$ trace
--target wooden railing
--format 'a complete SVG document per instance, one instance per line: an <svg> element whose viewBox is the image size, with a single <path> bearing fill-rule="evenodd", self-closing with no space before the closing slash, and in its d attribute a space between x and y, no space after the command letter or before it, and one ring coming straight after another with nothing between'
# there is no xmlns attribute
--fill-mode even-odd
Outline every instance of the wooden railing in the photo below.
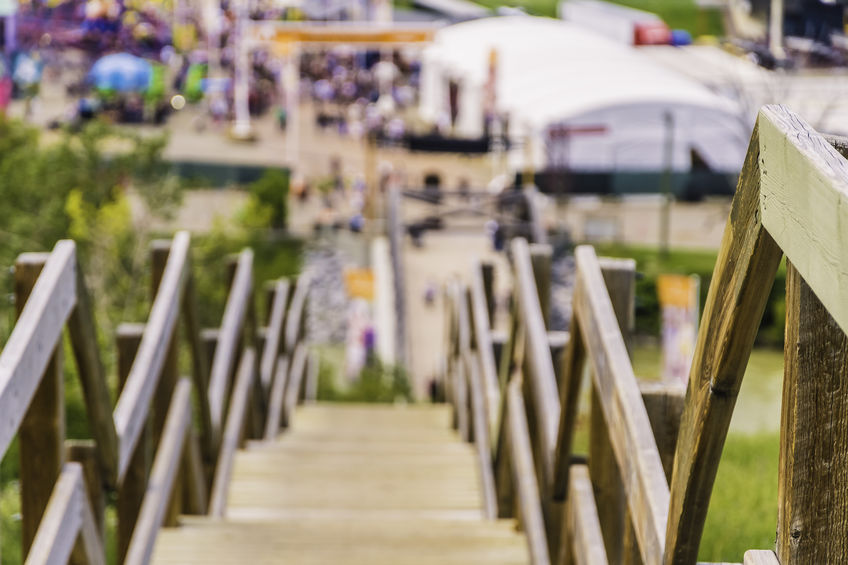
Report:
<svg viewBox="0 0 848 565"><path fill-rule="evenodd" d="M92 309L72 241L60 241L50 254L22 254L15 265L15 287L19 318L0 356L0 452L4 455L16 433L20 441L23 551L27 563L104 563L103 489L117 491L118 560L139 565L149 561L157 533L162 525L175 525L179 512L223 516L234 453L245 437L273 439L307 389L314 391L314 383L304 386L304 375L315 377L315 370L308 371L303 319L309 284L305 274L293 284L282 279L273 283L268 294L270 308L266 327L257 328L254 300L252 251L244 250L233 265L231 286L220 329L200 331L192 273L189 234L180 231L172 241L155 242L152 249L153 301L146 324L122 324L117 335L120 394L113 408L100 355ZM82 385L92 441L66 441L64 431L63 329L67 328ZM192 378L179 376L179 355L184 346L191 356ZM177 329L182 321L184 340L180 340ZM151 468L148 453L155 453Z"/></svg>
<svg viewBox="0 0 848 565"><path fill-rule="evenodd" d="M450 291L447 387L464 437L477 443L486 497L486 473L494 473L496 514L501 517L518 516L527 536L533 563L629 563L689 565L695 563L717 468L744 371L781 257L787 256L787 311L776 550L751 550L744 554L745 565L848 563L848 403L848 165L845 140L823 137L785 108L772 106L761 109L738 185L707 298L687 390L638 381L631 366L628 340L633 318L633 263L598 259L590 246L576 249L577 276L570 336L556 336L545 327L550 280L549 251L518 240L511 243L514 289L509 329L499 362L499 390L488 390L484 384L492 381L492 328L480 264L474 267L469 290L457 282ZM591 372L588 462L571 451L584 368ZM474 321L472 337L466 328L468 316Z"/></svg>

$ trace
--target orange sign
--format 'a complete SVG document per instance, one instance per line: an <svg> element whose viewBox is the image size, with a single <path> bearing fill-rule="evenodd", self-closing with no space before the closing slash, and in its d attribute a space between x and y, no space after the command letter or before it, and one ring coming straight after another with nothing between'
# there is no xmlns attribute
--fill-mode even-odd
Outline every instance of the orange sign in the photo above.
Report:
<svg viewBox="0 0 848 565"><path fill-rule="evenodd" d="M356 269L353 268L345 270L344 276L345 280L345 285L348 295L352 298L361 298L369 301L373 301L374 293L374 277L373 272L369 269Z"/></svg>
<svg viewBox="0 0 848 565"><path fill-rule="evenodd" d="M437 29L433 26L409 25L395 25L387 27L380 27L367 23L314 24L258 23L253 26L253 36L255 40L286 44L295 42L306 43L340 43L372 45L419 43L431 42Z"/></svg>

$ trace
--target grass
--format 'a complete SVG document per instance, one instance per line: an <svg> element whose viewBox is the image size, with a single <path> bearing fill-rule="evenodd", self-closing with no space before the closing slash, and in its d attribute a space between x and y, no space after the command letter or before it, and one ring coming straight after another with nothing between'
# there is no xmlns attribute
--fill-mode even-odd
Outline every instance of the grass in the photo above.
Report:
<svg viewBox="0 0 848 565"><path fill-rule="evenodd" d="M783 358L782 351L771 349L755 349L751 355L723 453L712 495L698 560L713 562L740 562L745 551L749 549L766 549L773 548L777 515L777 477L778 473L779 429ZM634 350L634 371L640 376L655 378L659 374L660 354L656 348L639 347Z"/></svg>
<svg viewBox="0 0 848 565"><path fill-rule="evenodd" d="M659 15L672 29L683 29L688 31L694 36L722 36L724 31L720 13L716 10L699 9L693 0L613 0L615 3L655 13ZM474 0L479 4L493 9L503 6L519 7L523 8L529 13L540 16L557 17L557 5L559 0L513 0L506 2L502 0Z"/></svg>

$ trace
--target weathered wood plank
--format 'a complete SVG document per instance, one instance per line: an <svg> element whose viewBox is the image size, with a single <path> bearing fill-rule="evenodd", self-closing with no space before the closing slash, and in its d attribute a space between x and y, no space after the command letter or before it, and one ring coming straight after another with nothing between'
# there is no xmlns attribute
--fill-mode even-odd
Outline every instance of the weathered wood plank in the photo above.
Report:
<svg viewBox="0 0 848 565"><path fill-rule="evenodd" d="M310 285L309 275L303 272L297 279L292 297L289 305L285 323L285 337L284 341L286 354L291 357L303 331L304 321L304 313Z"/></svg>
<svg viewBox="0 0 848 565"><path fill-rule="evenodd" d="M103 478L107 484L114 487L117 480L118 454L118 438L112 414L112 402L105 373L100 354L92 304L82 271L77 267L76 304L68 320L68 331L82 386L89 426L97 447L97 454Z"/></svg>
<svg viewBox="0 0 848 565"><path fill-rule="evenodd" d="M265 338L265 344L262 350L260 365L260 381L266 393L270 392L275 365L281 348L284 329L283 325L288 302L289 284L288 280L280 280L275 282L273 296L270 309L270 315Z"/></svg>
<svg viewBox="0 0 848 565"><path fill-rule="evenodd" d="M35 373L29 376L38 386L31 400L18 430L19 444L22 547L22 554L26 555L39 527L39 523L51 496L54 485L60 474L64 460L64 441L65 433L63 351L60 334L58 344L53 346L53 353L44 373ZM48 254L22 254L16 262L14 274L16 310L19 324L25 322L21 314L49 256Z"/></svg>
<svg viewBox="0 0 848 565"><path fill-rule="evenodd" d="M550 559L546 529L544 521L539 488L536 477L531 445L522 396L520 379L512 379L507 389L509 443L513 476L521 515L521 520L526 536L533 565L549 565Z"/></svg>
<svg viewBox="0 0 848 565"><path fill-rule="evenodd" d="M252 250L246 249L240 253L235 275L225 308L211 369L208 394L212 424L217 436L222 428L229 380L236 362L238 345L244 329L252 295L253 277L252 271L253 255Z"/></svg>
<svg viewBox="0 0 848 565"><path fill-rule="evenodd" d="M456 312L458 348L455 364L455 379L456 402L458 421L458 427L461 437L469 442L473 441L475 432L473 415L471 411L471 392L469 388L469 378L467 374L469 369L466 363L466 358L470 353L472 333L471 324L469 318L469 310L465 285L456 280L452 285L452 294L453 306Z"/></svg>
<svg viewBox="0 0 848 565"><path fill-rule="evenodd" d="M712 489L722 449L743 375L782 252L760 222L759 126L755 126L752 138L734 198L710 286L696 345L675 456L664 560L665 565L677 565L695 562Z"/></svg>
<svg viewBox="0 0 848 565"><path fill-rule="evenodd" d="M788 261L786 284L786 321L785 352L779 469L779 496L776 553L781 563L793 564L838 563L848 561L848 386L848 338L796 269L793 263Z"/></svg>
<svg viewBox="0 0 848 565"><path fill-rule="evenodd" d="M284 397L282 424L284 428L290 426L293 419L295 408L299 398L306 362L308 352L306 344L298 343L294 351L294 354L289 366L289 373L286 382Z"/></svg>
<svg viewBox="0 0 848 565"><path fill-rule="evenodd" d="M75 247L72 241L60 241L54 248L37 280L12 332L0 355L0 413L3 417L0 421L0 456L4 455L19 428L44 373L59 342L64 325L75 303L76 270ZM36 374L40 378L31 378Z"/></svg>
<svg viewBox="0 0 848 565"><path fill-rule="evenodd" d="M533 275L541 309L542 317L546 330L550 330L551 310L552 262L553 249L550 245L546 244L533 243L528 245L529 249Z"/></svg>
<svg viewBox="0 0 848 565"><path fill-rule="evenodd" d="M553 366L548 345L547 336L533 274L529 249L527 242L520 238L513 240L511 246L513 257L517 298L517 310L524 333L524 358L527 369L524 378L528 381L533 400L532 412L535 416L535 428L539 437L541 459L540 464L543 474L541 479L546 487L553 482L554 451L557 438L557 426L560 415L560 403Z"/></svg>
<svg viewBox="0 0 848 565"><path fill-rule="evenodd" d="M588 469L585 465L573 465L570 470L569 477L569 492L566 505L566 518L564 522L566 526L567 536L563 535L563 539L568 539L570 543L562 543L560 550L559 564L572 563L576 565L604 565L608 563L604 540L602 536L598 513ZM567 553L572 555L571 561Z"/></svg>
<svg viewBox="0 0 848 565"><path fill-rule="evenodd" d="M172 335L164 363L162 367L154 394L151 408L152 412L153 444L158 446L170 406L172 395L179 377L178 357L179 353L179 335L175 330ZM151 300L155 302L167 264L170 252L170 240L154 240L151 244ZM180 467L173 491L170 506L164 522L165 527L174 527L178 525L178 519L182 511L182 488L185 481L185 470ZM186 263L185 270L188 271L188 260L186 255ZM179 296L181 303L184 296Z"/></svg>
<svg viewBox="0 0 848 565"><path fill-rule="evenodd" d="M187 378L181 378L175 389L161 442L158 448L142 506L128 549L125 565L145 565L149 562L158 531L164 520L182 456L187 431L191 423L191 381Z"/></svg>
<svg viewBox="0 0 848 565"><path fill-rule="evenodd" d="M179 302L182 295L187 277L187 260L189 244L188 232L178 232L174 237L168 259L159 290L153 304L137 354L125 386L119 398L113 415L120 440L119 463L119 481L123 479L135 447L146 423L149 407L168 353L179 313Z"/></svg>
<svg viewBox="0 0 848 565"><path fill-rule="evenodd" d="M844 220L844 211L848 203L848 163L827 140L797 115L783 106L764 106L758 115L760 184L759 205L763 225L832 315L843 331L848 331L848 224Z"/></svg>
<svg viewBox="0 0 848 565"><path fill-rule="evenodd" d="M235 454L244 431L250 390L253 385L254 377L255 350L249 346L243 354L238 367L235 386L232 396L218 462L216 467L212 490L210 497L209 512L210 516L221 518L225 512Z"/></svg>
<svg viewBox="0 0 848 565"><path fill-rule="evenodd" d="M749 550L745 552L743 565L781 565L774 551L770 550Z"/></svg>
<svg viewBox="0 0 848 565"><path fill-rule="evenodd" d="M498 382L498 378L491 333L491 322L485 283L484 266L478 262L473 266L470 287L470 294L471 316L475 347L480 360L480 366L485 403L486 414L489 428L489 438L497 430L498 416L498 411L500 404L500 392Z"/></svg>
<svg viewBox="0 0 848 565"><path fill-rule="evenodd" d="M147 486L147 480L153 454L151 417L148 417L122 481L118 487L116 508L118 521L117 550L119 562L123 562L141 507ZM144 332L144 324L125 324L118 325L116 338L117 354L118 392L122 390L131 369Z"/></svg>
<svg viewBox="0 0 848 565"><path fill-rule="evenodd" d="M181 312L186 339L191 350L192 368L192 375L201 425L200 436L204 465L211 465L217 457L217 441L211 419L211 412L207 393L209 384L211 360L204 346L197 307L197 299L194 278L191 271L191 255L189 254L188 267L189 271L183 298Z"/></svg>
<svg viewBox="0 0 848 565"><path fill-rule="evenodd" d="M272 385L269 395L269 402L268 415L266 419L265 440L273 440L279 432L282 422L282 416L288 372L288 358L283 355L278 357Z"/></svg>
<svg viewBox="0 0 848 565"><path fill-rule="evenodd" d="M621 470L624 490L632 516L643 561L648 565L660 564L664 546L669 492L649 420L605 284L599 263L593 249L588 246L579 246L575 252L578 273L574 296L574 313L593 371L593 380L609 431L611 443Z"/></svg>
<svg viewBox="0 0 848 565"><path fill-rule="evenodd" d="M86 554L91 565L105 565L105 558L101 540L87 501L82 466L76 462L65 464L52 494L41 524L26 561L26 565L63 565L68 562L77 539L81 535Z"/></svg>
<svg viewBox="0 0 848 565"><path fill-rule="evenodd" d="M183 466L185 470L183 489L184 495L184 506L186 513L201 515L207 514L208 508L207 483L200 443L195 430L189 430L183 457Z"/></svg>
<svg viewBox="0 0 848 565"><path fill-rule="evenodd" d="M561 407L554 463L554 480L552 494L555 500L564 500L567 490L569 465L578 406L586 352L582 336L576 323L572 320L572 331L562 361L560 391Z"/></svg>
<svg viewBox="0 0 848 565"><path fill-rule="evenodd" d="M484 390L480 368L480 360L474 352L468 350L465 359L468 370L467 374L469 383L471 414L473 421L475 448L480 475L484 514L487 519L494 520L498 513L491 454L491 443L485 407Z"/></svg>

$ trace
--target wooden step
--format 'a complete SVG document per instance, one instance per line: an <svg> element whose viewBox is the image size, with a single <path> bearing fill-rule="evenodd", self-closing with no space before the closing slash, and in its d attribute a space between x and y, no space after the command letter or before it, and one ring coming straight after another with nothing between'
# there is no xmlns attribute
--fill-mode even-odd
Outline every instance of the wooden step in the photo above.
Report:
<svg viewBox="0 0 848 565"><path fill-rule="evenodd" d="M272 442L251 442L247 450L237 453L224 520L183 517L183 527L161 532L154 554L154 563L259 565L264 563L311 564L325 563L415 565L434 564L528 564L527 543L512 521L484 521L474 447L465 443L449 428L450 412L446 407L425 405L400 406L316 405L298 408L292 427Z"/></svg>

